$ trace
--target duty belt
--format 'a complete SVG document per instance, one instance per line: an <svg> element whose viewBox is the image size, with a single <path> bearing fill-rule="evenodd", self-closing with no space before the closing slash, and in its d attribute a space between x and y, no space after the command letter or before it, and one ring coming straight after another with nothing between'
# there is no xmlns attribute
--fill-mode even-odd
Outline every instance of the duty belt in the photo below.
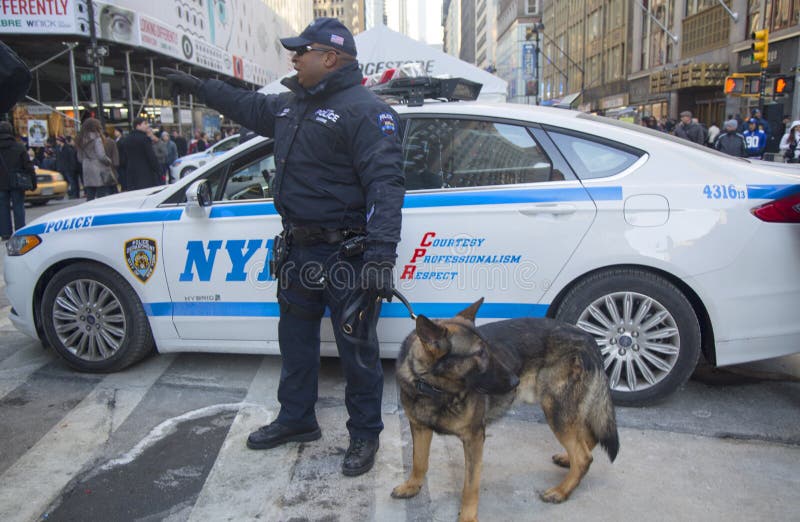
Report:
<svg viewBox="0 0 800 522"><path fill-rule="evenodd" d="M288 228L288 233L291 239L291 244L299 246L308 246L322 243L331 244L338 244L354 236L362 235L366 232L361 229L331 229L313 225L300 226L290 225Z"/></svg>

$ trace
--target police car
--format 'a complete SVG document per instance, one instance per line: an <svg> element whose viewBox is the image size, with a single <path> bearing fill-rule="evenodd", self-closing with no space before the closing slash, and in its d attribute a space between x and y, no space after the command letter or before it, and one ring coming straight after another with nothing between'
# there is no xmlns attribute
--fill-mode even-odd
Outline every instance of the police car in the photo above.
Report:
<svg viewBox="0 0 800 522"><path fill-rule="evenodd" d="M404 166L407 186L395 281L417 314L447 318L484 296L479 322L526 316L548 316L576 324L596 337L617 403L644 404L665 397L687 380L701 355L712 364L731 365L800 351L800 262L800 174L789 166L737 159L649 129L568 110L507 104L433 103L397 106L404 129ZM68 363L79 370L104 372L122 369L153 352L278 353L276 285L268 270L272 239L282 228L270 195L274 165L271 140L256 137L171 185L115 195L45 215L17 232L9 243L5 269L11 320L18 329L54 348ZM384 305L379 330L383 357L393 357L414 324L398 300ZM323 354L336 354L332 325L323 322Z"/></svg>
<svg viewBox="0 0 800 522"><path fill-rule="evenodd" d="M216 157L221 155L239 145L239 135L237 134L224 139L213 145L204 151L186 155L175 160L170 166L170 175L171 183L184 177L191 172L204 165Z"/></svg>

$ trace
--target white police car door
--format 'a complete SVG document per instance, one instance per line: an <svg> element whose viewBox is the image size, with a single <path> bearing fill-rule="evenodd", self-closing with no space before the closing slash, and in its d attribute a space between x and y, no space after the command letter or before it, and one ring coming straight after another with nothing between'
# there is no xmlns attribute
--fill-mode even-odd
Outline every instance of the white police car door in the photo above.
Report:
<svg viewBox="0 0 800 522"><path fill-rule="evenodd" d="M486 297L478 319L496 320L502 318L545 315L548 305L539 300L562 269L592 222L596 212L595 202L572 172L544 131L512 122L413 115L405 124L404 161L407 188L400 248L397 262L398 288L413 302L416 313L436 317L450 317L480 297ZM384 305L383 339L400 341L413 325L397 302Z"/></svg>
<svg viewBox="0 0 800 522"><path fill-rule="evenodd" d="M262 341L270 338L269 331L277 332L278 311L275 282L269 277L268 264L272 239L281 229L280 219L271 200L270 183L275 170L271 142L262 142L209 171L206 178L215 200L205 217L190 216L184 211L179 221L167 223L164 230L165 262L171 298L173 321L178 334L183 339L212 340L216 339Z"/></svg>

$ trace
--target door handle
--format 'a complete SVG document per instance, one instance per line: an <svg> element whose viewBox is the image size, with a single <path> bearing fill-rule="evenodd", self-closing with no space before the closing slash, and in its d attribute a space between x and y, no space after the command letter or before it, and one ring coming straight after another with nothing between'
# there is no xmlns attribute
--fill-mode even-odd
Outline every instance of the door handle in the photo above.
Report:
<svg viewBox="0 0 800 522"><path fill-rule="evenodd" d="M559 215L566 215L575 213L577 209L574 205L569 204L549 203L544 204L537 204L537 205L519 210L523 215L532 216L536 216L544 214Z"/></svg>

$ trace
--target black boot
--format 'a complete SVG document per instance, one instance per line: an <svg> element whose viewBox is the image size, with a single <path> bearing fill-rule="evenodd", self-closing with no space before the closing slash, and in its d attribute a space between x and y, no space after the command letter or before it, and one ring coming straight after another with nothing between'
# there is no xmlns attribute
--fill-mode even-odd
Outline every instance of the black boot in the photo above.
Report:
<svg viewBox="0 0 800 522"><path fill-rule="evenodd" d="M374 463L376 453L379 447L379 439L351 438L350 443L344 458L342 466L342 471L345 476L358 476L370 470Z"/></svg>
<svg viewBox="0 0 800 522"><path fill-rule="evenodd" d="M321 431L319 427L311 429L299 429L286 426L279 424L277 421L262 427L250 434L247 441L247 447L251 449L269 449L288 442L307 442L317 440L321 437Z"/></svg>

